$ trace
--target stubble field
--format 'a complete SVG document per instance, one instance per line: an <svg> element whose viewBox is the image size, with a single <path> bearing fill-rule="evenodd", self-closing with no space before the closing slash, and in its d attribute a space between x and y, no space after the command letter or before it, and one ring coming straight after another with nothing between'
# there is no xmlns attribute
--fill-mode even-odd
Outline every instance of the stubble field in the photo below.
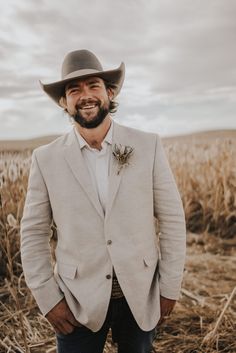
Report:
<svg viewBox="0 0 236 353"><path fill-rule="evenodd" d="M226 134L218 136L205 134L189 138L168 139L163 142L181 194L185 210L188 232L187 241L188 247L184 278L181 296L170 318L158 329L153 351L160 353L213 353L218 352L231 353L236 352L235 334L236 330L236 206L236 148L235 135L230 136ZM49 353L55 352L55 341L54 334L47 321L40 313L35 302L25 284L22 269L19 250L19 230L27 187L28 174L30 165L31 151L26 149L21 150L14 145L9 151L2 149L0 153L0 282L0 352L30 352L34 353L45 352ZM109 334L104 352L116 353L116 347L112 345L111 339Z"/></svg>

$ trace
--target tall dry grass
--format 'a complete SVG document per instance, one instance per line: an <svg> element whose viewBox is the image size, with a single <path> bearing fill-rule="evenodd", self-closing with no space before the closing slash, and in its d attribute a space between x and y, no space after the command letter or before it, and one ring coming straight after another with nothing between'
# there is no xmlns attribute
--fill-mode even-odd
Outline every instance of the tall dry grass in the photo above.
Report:
<svg viewBox="0 0 236 353"><path fill-rule="evenodd" d="M55 352L55 340L53 332L46 320L39 312L35 302L25 284L22 269L19 250L19 230L27 187L28 174L30 165L31 151L23 152L0 152L0 281L1 285L0 294L0 352ZM177 142L165 146L182 198L186 215L187 226L190 231L207 234L212 233L210 237L215 239L232 238L236 235L236 183L235 142L227 140L210 143L193 144ZM221 293L220 301L216 298L213 304L206 307L197 299L205 296L196 295L197 289L193 284L196 279L194 273L196 265L192 268L192 263L190 258L189 271L185 280L186 287L192 289L183 291L183 298L178 307L175 315L166 330L160 332L155 348L157 352L164 353L231 352L236 352L236 346L231 338L235 326L232 322L232 314L224 316L221 321L223 329L219 337L214 336L212 341L204 342L204 338L210 329L209 323L214 324L222 311L232 288L231 282L227 289L227 294ZM109 335L106 345L105 352L111 352L115 351ZM213 272L216 264L212 265L212 258L205 258L205 262ZM231 257L226 271L230 272ZM212 286L209 296L215 291L214 284ZM223 346L228 348L219 348L219 341ZM195 311L193 315L192 310L195 305ZM224 259L218 258L223 263ZM231 273L232 279L235 274ZM216 310L220 307L221 311Z"/></svg>
<svg viewBox="0 0 236 353"><path fill-rule="evenodd" d="M166 145L166 150L178 184L184 206L188 231L197 232L201 232L205 231L229 238L233 237L236 233L236 141L229 139L219 139L211 143L196 143L190 147L189 143L176 142L171 145Z"/></svg>

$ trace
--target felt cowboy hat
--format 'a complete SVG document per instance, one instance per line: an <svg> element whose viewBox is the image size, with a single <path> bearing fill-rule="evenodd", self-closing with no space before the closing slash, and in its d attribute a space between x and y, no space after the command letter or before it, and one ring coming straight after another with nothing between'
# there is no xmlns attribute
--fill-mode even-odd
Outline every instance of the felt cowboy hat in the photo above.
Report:
<svg viewBox="0 0 236 353"><path fill-rule="evenodd" d="M125 70L125 66L122 61L121 65L116 69L104 71L101 64L95 55L91 52L87 50L77 50L67 54L64 60L62 66L61 79L62 80L47 84L43 84L40 80L41 88L59 105L60 98L64 96L66 84L71 81L76 79L85 78L92 76L100 77L101 78L113 87L114 97L118 94L122 86L124 80Z"/></svg>

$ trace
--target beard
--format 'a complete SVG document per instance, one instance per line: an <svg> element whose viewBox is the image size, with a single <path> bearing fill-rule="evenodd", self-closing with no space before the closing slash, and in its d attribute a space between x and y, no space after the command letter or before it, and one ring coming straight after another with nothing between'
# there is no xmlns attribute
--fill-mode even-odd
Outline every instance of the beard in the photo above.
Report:
<svg viewBox="0 0 236 353"><path fill-rule="evenodd" d="M78 104L75 106L76 110L76 111L72 116L75 121L82 127L88 129L90 129L95 128L101 124L108 114L109 112L109 104L108 102L107 106L101 106L101 102L97 100L96 104L98 105L99 109L97 113L91 120L87 120L80 111L81 108L83 108L83 106Z"/></svg>

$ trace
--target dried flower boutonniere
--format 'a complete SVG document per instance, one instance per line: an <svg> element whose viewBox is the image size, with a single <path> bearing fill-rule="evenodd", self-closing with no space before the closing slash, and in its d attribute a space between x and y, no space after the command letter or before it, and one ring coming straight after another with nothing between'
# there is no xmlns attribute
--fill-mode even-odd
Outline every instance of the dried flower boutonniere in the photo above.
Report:
<svg viewBox="0 0 236 353"><path fill-rule="evenodd" d="M115 144L114 146L113 153L118 163L118 167L117 174L119 174L122 168L128 165L129 165L128 160L130 157L134 149L135 148L133 148L129 146L124 146Z"/></svg>

